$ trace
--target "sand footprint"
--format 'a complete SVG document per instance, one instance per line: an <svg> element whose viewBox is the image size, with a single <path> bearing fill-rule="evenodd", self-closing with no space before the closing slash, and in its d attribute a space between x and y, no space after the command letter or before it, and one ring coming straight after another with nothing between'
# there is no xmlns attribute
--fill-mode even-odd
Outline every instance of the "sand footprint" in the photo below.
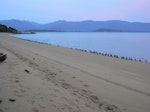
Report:
<svg viewBox="0 0 150 112"><path fill-rule="evenodd" d="M67 89L71 86L67 83L63 82L62 85L62 87L65 89Z"/></svg>
<svg viewBox="0 0 150 112"><path fill-rule="evenodd" d="M88 85L86 84L82 85L85 87L88 87Z"/></svg>
<svg viewBox="0 0 150 112"><path fill-rule="evenodd" d="M34 112L39 112L39 110L35 107L31 110Z"/></svg>
<svg viewBox="0 0 150 112"><path fill-rule="evenodd" d="M74 79L76 79L76 77L71 77Z"/></svg>

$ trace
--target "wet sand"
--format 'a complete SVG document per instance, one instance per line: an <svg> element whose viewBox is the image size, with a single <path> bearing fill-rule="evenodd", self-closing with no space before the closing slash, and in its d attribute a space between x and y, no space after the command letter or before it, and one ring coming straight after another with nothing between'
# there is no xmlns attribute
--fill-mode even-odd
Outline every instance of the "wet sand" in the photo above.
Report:
<svg viewBox="0 0 150 112"><path fill-rule="evenodd" d="M44 44L14 38L5 33L0 33L0 52L6 53L8 57L3 63L0 63L0 112L57 112L148 112L150 109L150 64L148 63L126 60L103 56L85 52L78 51L66 48L60 47Z"/></svg>

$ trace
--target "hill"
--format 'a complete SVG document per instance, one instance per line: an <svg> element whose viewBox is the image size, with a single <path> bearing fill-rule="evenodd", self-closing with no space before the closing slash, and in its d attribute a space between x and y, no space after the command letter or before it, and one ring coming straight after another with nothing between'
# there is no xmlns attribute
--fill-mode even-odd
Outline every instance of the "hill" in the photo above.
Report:
<svg viewBox="0 0 150 112"><path fill-rule="evenodd" d="M24 21L13 19L9 20L1 20L0 23L8 26L13 27L17 29L22 31L34 29L38 29L40 26L40 29L42 25L37 23L28 21Z"/></svg>
<svg viewBox="0 0 150 112"><path fill-rule="evenodd" d="M4 32L15 33L19 33L19 31L11 27L8 27L4 25L0 24L0 32Z"/></svg>
<svg viewBox="0 0 150 112"><path fill-rule="evenodd" d="M41 24L34 22L27 21L15 20L1 20L0 23L4 24L8 26L13 27L20 30L24 31L28 30L41 31L65 31L82 32L116 32L150 32L150 23L130 22L117 20L103 21L93 21L89 20L77 22L65 21L56 21L51 23L45 24Z"/></svg>

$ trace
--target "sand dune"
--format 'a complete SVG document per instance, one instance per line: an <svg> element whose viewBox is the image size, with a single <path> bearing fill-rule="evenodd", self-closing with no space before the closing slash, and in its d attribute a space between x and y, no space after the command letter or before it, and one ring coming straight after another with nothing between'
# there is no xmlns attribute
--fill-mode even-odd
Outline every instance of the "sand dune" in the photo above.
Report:
<svg viewBox="0 0 150 112"><path fill-rule="evenodd" d="M79 51L74 50L50 45L27 41L11 37L7 34L3 33L0 33L0 52L6 53L8 57L3 63L0 63L0 112L148 112L150 109L150 64L148 63L139 62L127 60L123 60Z"/></svg>

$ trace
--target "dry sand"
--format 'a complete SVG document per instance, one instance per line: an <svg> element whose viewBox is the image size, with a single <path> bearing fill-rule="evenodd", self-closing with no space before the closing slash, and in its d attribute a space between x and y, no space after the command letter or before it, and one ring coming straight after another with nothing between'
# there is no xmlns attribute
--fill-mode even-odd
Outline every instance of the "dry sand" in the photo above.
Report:
<svg viewBox="0 0 150 112"><path fill-rule="evenodd" d="M66 48L32 42L10 37L9 34L0 33L0 52L5 52L8 56L6 61L0 64L0 112L150 112L150 64L148 63L138 62L113 58L79 51L73 50Z"/></svg>

